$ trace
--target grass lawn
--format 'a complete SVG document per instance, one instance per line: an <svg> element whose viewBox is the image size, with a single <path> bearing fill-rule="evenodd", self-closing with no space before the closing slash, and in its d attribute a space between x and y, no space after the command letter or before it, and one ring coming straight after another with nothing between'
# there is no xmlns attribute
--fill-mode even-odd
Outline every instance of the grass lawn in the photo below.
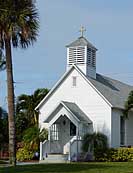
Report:
<svg viewBox="0 0 133 173"><path fill-rule="evenodd" d="M133 173L133 162L116 162L118 163L114 162L116 163L81 163L63 164L44 164L34 165L18 166L14 167L16 168L10 167L5 167L1 168L0 166L0 173Z"/></svg>

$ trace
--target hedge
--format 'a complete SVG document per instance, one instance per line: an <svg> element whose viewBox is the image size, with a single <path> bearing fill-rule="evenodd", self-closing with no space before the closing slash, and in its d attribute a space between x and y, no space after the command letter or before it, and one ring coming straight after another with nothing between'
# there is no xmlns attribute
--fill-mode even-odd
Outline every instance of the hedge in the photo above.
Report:
<svg viewBox="0 0 133 173"><path fill-rule="evenodd" d="M104 151L100 149L95 150L94 153L95 157L95 161L107 161L118 162L133 161L133 148L120 148L116 149L110 148L112 149L108 149Z"/></svg>

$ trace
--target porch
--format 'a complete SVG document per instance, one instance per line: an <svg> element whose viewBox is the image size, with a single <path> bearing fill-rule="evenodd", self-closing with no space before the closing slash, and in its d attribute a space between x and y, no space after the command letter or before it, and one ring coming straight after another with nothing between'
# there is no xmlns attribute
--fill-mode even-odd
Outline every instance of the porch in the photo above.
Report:
<svg viewBox="0 0 133 173"><path fill-rule="evenodd" d="M80 153L82 152L81 148L82 142L82 137L87 133L92 131L92 124L91 120L87 117L75 103L65 102L61 102L45 121L45 124L47 121L48 125L48 140L47 140L42 143L40 143L40 160L48 160L48 159L52 154L54 158L56 155L61 157L64 158L64 161L69 161L74 160L76 161L79 154ZM56 162L61 159L56 158Z"/></svg>

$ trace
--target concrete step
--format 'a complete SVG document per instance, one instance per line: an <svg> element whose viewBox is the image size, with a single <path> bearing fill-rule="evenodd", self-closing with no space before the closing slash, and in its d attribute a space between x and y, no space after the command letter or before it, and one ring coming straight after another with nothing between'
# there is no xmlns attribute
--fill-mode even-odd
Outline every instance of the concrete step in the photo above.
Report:
<svg viewBox="0 0 133 173"><path fill-rule="evenodd" d="M68 162L68 154L48 154L48 155L44 160L38 161L41 163L64 163Z"/></svg>

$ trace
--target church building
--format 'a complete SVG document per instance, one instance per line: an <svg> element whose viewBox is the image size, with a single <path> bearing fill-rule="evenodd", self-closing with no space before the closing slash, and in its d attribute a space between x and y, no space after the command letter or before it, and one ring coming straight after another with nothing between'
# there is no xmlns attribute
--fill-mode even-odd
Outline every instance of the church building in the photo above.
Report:
<svg viewBox="0 0 133 173"><path fill-rule="evenodd" d="M105 134L108 138L109 146L115 148L125 146L133 145L133 114L131 111L128 119L124 119L123 116L124 105L130 91L133 90L133 86L131 86L119 81L102 75L96 72L96 56L97 48L86 39L83 35L84 28L81 28L81 36L75 41L71 43L66 46L67 50L67 59L66 72L54 86L47 95L40 103L36 108L39 112L39 125L41 129L46 128L48 129L48 140L40 143L40 160L46 161L52 159L57 161L55 162L67 160L71 161L73 157L77 155L83 151L81 149L83 136L87 133L97 132L101 132Z"/></svg>

